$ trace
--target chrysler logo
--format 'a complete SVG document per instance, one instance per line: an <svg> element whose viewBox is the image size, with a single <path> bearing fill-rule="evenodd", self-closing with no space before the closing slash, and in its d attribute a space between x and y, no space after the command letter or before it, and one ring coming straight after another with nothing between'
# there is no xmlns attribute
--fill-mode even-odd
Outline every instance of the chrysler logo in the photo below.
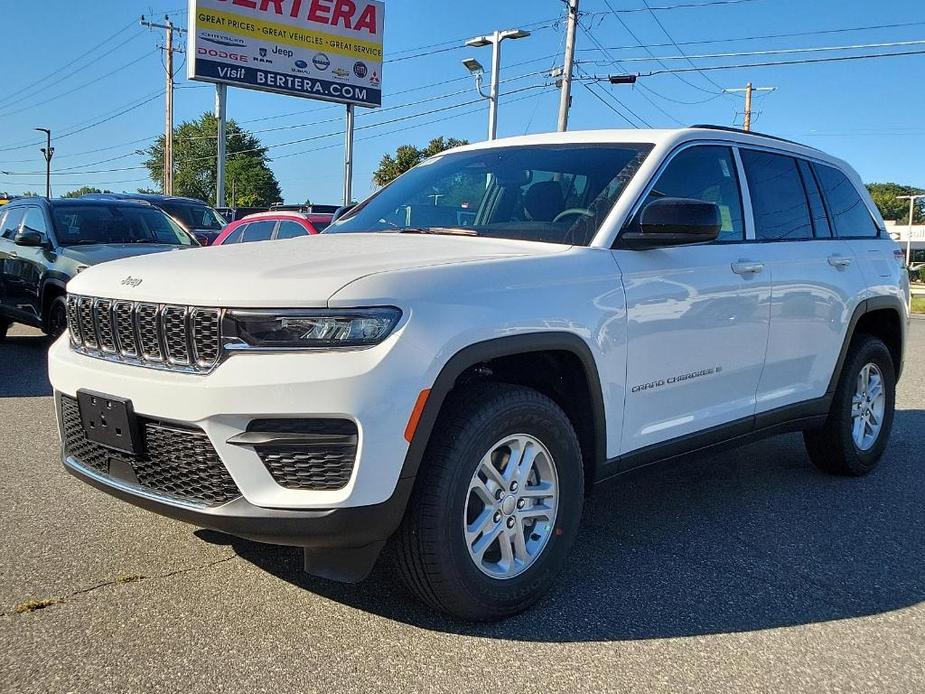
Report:
<svg viewBox="0 0 925 694"><path fill-rule="evenodd" d="M121 281L121 285L125 286L136 287L140 285L144 281L140 278L135 278L130 275Z"/></svg>

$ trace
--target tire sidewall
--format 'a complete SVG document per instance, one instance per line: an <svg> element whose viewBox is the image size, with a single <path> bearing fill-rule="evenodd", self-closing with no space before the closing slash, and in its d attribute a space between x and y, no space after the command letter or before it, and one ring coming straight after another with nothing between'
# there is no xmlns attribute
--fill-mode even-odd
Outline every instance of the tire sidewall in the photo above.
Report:
<svg viewBox="0 0 925 694"><path fill-rule="evenodd" d="M64 297L55 297L49 306L47 315L45 321L45 330L46 334L55 339L61 335L67 328L67 309ZM61 312L62 321L59 329L56 330L55 319L56 312Z"/></svg>
<svg viewBox="0 0 925 694"><path fill-rule="evenodd" d="M518 610L537 599L549 586L561 569L579 528L583 501L583 474L580 449L565 415L558 408L548 409L525 403L519 403L496 412L488 419L456 439L454 448L460 462L454 469L449 486L451 491L439 524L442 536L441 543L462 591L472 600L492 611ZM531 566L521 574L511 579L496 579L486 575L471 561L464 534L464 517L469 483L482 458L496 442L515 434L528 434L542 443L551 454L557 473L559 493L555 527L541 554Z"/></svg>
<svg viewBox="0 0 925 694"><path fill-rule="evenodd" d="M869 338L860 345L858 350L854 352L845 372L845 377L839 388L836 399L838 430L846 456L846 462L852 470L858 473L868 472L876 466L888 443L893 421L895 404L895 374L891 356L887 348L881 341L874 338ZM851 414L852 400L855 393L857 378L862 368L869 363L875 364L882 374L885 399L883 422L876 443L868 450L861 450L856 444L852 435L853 421Z"/></svg>

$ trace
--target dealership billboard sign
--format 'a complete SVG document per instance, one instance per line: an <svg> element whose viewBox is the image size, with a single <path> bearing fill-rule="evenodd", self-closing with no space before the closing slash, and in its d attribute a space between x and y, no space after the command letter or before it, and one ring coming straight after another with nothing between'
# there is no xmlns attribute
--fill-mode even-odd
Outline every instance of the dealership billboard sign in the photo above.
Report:
<svg viewBox="0 0 925 694"><path fill-rule="evenodd" d="M366 107L380 107L382 90L384 3L377 0L190 0L190 24L188 50L188 75L190 79Z"/></svg>

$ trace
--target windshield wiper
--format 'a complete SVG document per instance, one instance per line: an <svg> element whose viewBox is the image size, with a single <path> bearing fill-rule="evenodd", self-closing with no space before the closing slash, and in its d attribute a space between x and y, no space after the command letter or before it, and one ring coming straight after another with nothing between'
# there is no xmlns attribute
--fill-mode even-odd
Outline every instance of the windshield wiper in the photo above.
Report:
<svg viewBox="0 0 925 694"><path fill-rule="evenodd" d="M480 235L476 231L470 228L456 227L401 227L396 229L396 233L411 233L426 234L445 235L476 236Z"/></svg>

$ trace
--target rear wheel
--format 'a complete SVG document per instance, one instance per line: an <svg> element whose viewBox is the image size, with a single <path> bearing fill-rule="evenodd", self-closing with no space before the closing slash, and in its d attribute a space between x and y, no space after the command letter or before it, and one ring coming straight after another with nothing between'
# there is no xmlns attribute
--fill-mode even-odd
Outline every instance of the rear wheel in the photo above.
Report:
<svg viewBox="0 0 925 694"><path fill-rule="evenodd" d="M804 441L811 460L819 469L834 474L862 476L876 467L886 447L892 425L895 402L895 372L891 356L885 344L879 338L863 335L855 339L848 353L827 421L821 428L804 432Z"/></svg>
<svg viewBox="0 0 925 694"><path fill-rule="evenodd" d="M409 508L396 539L400 571L407 585L419 598L435 608L467 620L486 621L499 619L521 612L543 595L558 574L577 533L583 504L583 468L579 445L573 427L564 412L552 401L533 389L504 384L491 383L468 387L453 396L444 408L426 453Z"/></svg>
<svg viewBox="0 0 925 694"><path fill-rule="evenodd" d="M47 314L44 321L43 331L53 338L59 337L67 328L67 311L65 299L62 295L53 299L49 306Z"/></svg>

